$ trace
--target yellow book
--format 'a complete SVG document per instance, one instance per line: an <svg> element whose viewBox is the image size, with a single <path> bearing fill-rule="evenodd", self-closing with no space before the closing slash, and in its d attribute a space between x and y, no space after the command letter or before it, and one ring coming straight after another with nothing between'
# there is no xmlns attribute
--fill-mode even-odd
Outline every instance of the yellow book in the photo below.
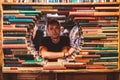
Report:
<svg viewBox="0 0 120 80"><path fill-rule="evenodd" d="M4 9L3 14L19 14L19 10L5 10Z"/></svg>

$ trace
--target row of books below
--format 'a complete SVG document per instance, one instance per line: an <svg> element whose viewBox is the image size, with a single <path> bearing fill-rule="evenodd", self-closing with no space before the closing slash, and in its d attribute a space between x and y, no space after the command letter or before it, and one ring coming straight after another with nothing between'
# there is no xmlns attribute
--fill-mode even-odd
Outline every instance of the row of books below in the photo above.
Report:
<svg viewBox="0 0 120 80"><path fill-rule="evenodd" d="M74 58L70 58L64 59L60 61L60 60L57 62L48 62L42 59L41 57L37 59L33 55L29 54L24 55L18 54L12 56L8 55L5 55L6 58L4 58L4 67L43 67L43 69L47 70L51 69L50 70L68 69L114 69L118 68L118 59L117 55L116 57L100 57L100 55L78 55L73 59Z"/></svg>
<svg viewBox="0 0 120 80"><path fill-rule="evenodd" d="M30 68L28 67L35 67L33 68L37 67L35 68L40 67L44 70L70 70L68 69L72 70L70 69L74 70L78 69L76 70L81 69L116 69L119 67L116 65L107 65L107 66L95 64L93 65L89 64L77 63L66 63L62 64L58 62L48 62L45 64L42 62L37 61L33 60L35 61L25 62L21 64L19 63L16 65L14 64L9 65L11 64L5 64L4 68L8 69L8 68L12 70L12 68L16 68L16 69L19 68L24 67L22 68L26 67ZM12 67L10 66L12 65Z"/></svg>

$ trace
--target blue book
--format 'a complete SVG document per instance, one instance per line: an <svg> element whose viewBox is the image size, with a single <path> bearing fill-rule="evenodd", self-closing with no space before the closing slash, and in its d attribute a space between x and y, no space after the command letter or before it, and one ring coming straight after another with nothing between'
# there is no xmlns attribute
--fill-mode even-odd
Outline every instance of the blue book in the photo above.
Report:
<svg viewBox="0 0 120 80"><path fill-rule="evenodd" d="M4 15L3 18L4 20L8 19L12 19L16 18L12 15Z"/></svg>
<svg viewBox="0 0 120 80"><path fill-rule="evenodd" d="M12 22L33 22L33 19L10 19L7 21Z"/></svg>
<svg viewBox="0 0 120 80"><path fill-rule="evenodd" d="M2 7L4 8L2 9L7 10L36 10L31 7L33 6L25 5L10 5L12 6L7 5Z"/></svg>

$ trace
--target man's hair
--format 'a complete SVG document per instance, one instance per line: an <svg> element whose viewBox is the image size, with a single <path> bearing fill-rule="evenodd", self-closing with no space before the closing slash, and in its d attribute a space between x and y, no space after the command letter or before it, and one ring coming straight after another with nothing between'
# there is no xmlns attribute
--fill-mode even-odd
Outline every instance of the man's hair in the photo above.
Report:
<svg viewBox="0 0 120 80"><path fill-rule="evenodd" d="M47 27L50 25L58 25L56 26L60 27L60 25L58 21L54 19L50 20L49 19L47 23Z"/></svg>

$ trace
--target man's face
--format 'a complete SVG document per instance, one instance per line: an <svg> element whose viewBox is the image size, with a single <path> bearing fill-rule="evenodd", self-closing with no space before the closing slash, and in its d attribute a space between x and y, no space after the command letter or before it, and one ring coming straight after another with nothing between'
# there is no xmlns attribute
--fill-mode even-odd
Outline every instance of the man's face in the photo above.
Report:
<svg viewBox="0 0 120 80"><path fill-rule="evenodd" d="M59 26L55 25L49 25L47 30L48 36L49 36L53 39L57 39L60 35L60 30Z"/></svg>

